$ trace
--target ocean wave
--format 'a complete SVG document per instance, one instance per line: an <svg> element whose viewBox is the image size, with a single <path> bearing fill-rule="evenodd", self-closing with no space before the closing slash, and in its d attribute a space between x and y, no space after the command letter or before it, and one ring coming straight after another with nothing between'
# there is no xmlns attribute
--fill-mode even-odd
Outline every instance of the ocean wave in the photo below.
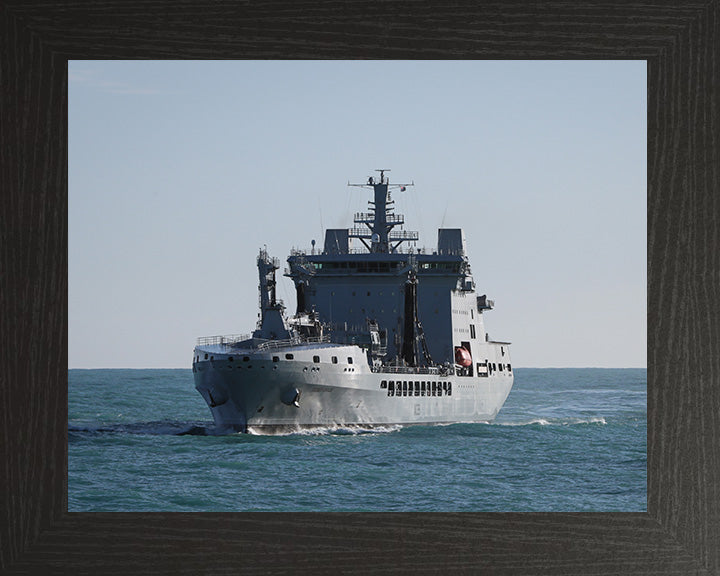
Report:
<svg viewBox="0 0 720 576"><path fill-rule="evenodd" d="M302 436L350 435L376 434L389 433L397 431L401 429L402 425L381 425L377 426L363 425L334 425L330 426L317 426L298 428L270 429L256 428L252 426L248 427L248 433L252 435L263 436L289 436L293 435Z"/></svg>
<svg viewBox="0 0 720 576"><path fill-rule="evenodd" d="M491 425L502 426L529 426L533 425L548 426L568 426L594 424L606 425L607 423L604 417L593 417L589 418L551 418L547 419L543 418L535 418L528 420L521 421L495 422Z"/></svg>

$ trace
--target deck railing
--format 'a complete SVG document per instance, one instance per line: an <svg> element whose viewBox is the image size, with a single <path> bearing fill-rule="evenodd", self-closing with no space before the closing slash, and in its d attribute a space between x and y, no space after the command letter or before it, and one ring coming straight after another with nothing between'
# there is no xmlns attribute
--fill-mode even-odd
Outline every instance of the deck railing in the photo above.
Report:
<svg viewBox="0 0 720 576"><path fill-rule="evenodd" d="M204 345L230 345L244 340L248 340L253 337L249 334L242 335L224 335L201 337L197 339L197 345L201 346Z"/></svg>
<svg viewBox="0 0 720 576"><path fill-rule="evenodd" d="M248 348L259 350L264 350L309 343L319 343L330 342L330 335L325 335L322 337L298 337L282 340L271 340L256 344L249 345ZM197 346L216 345L229 348L233 348L237 343L252 339L252 335L247 334L245 335L231 335L202 337L197 339Z"/></svg>
<svg viewBox="0 0 720 576"><path fill-rule="evenodd" d="M325 335L321 337L298 337L282 340L271 340L261 343L255 348L260 351L296 345L318 343L325 343L330 342L330 335Z"/></svg>

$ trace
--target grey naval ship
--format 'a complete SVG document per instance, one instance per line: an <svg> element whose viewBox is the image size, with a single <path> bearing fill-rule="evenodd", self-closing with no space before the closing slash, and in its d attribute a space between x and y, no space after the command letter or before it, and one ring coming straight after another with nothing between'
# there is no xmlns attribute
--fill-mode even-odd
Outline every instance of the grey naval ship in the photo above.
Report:
<svg viewBox="0 0 720 576"><path fill-rule="evenodd" d="M490 340L484 326L484 316L495 304L484 295L478 295L467 254L464 231L457 228L438 228L436 250L415 249L418 233L404 229L404 216L394 212L393 191L404 191L409 184L390 184L386 169L362 184L347 184L368 189L373 195L367 212L355 214L353 228L326 229L323 249L295 250L288 256L285 275L293 280L297 299L295 315L289 316L282 301L276 297L276 273L281 265L262 248L257 259L260 309L258 324L252 334L198 338L192 364L195 386L209 406L217 429L257 433L283 432L318 427L362 427L492 421L505 402L514 381L508 342Z"/></svg>

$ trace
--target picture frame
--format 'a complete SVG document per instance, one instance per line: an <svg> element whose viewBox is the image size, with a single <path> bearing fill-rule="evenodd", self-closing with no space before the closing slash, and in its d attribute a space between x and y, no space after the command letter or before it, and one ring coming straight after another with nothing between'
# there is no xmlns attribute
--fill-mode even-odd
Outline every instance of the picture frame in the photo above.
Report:
<svg viewBox="0 0 720 576"><path fill-rule="evenodd" d="M720 574L720 293L718 249L720 170L717 47L720 18L719 0L679 3L478 3L434 4L424 0L396 3L249 3L221 2L82 4L65 2L39 4L9 0L0 9L0 187L4 192L0 301L3 365L0 391L0 569L3 574L239 574L469 573L514 574ZM67 370L68 194L67 60L75 59L642 59L648 68L648 513L76 513L67 512Z"/></svg>

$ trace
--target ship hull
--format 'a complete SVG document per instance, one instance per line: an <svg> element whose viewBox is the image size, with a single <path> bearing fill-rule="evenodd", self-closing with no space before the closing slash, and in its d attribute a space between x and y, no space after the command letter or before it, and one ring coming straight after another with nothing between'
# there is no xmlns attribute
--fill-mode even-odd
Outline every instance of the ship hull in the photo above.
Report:
<svg viewBox="0 0 720 576"><path fill-rule="evenodd" d="M217 429L246 432L253 431L268 433L318 427L364 427L492 421L504 403L514 382L512 372L496 373L488 377L465 377L450 373L441 374L436 370L410 372L399 369L386 368L381 372L371 370L364 353L359 347L328 344L317 346L292 346L259 352L252 350L213 348L196 348L193 366L195 386L210 408Z"/></svg>

